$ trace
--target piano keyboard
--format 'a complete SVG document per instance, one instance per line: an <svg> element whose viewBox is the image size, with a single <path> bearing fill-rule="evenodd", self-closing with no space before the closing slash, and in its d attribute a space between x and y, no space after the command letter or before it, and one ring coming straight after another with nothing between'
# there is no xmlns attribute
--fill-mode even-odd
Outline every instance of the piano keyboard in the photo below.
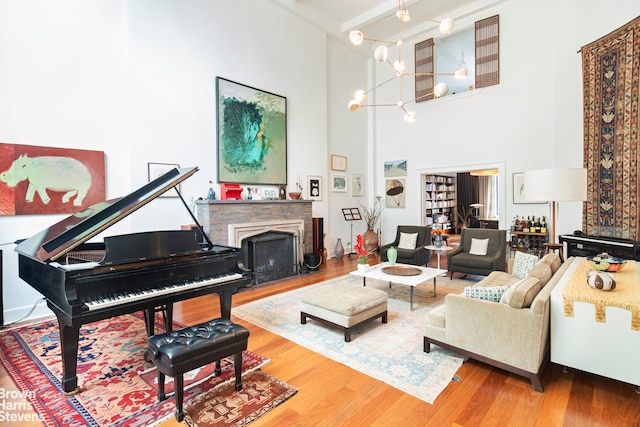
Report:
<svg viewBox="0 0 640 427"><path fill-rule="evenodd" d="M85 303L90 311L123 304L170 294L198 288L214 284L240 279L244 276L238 273L229 273L196 281L169 285L164 287L151 289L140 289L131 293L115 295Z"/></svg>

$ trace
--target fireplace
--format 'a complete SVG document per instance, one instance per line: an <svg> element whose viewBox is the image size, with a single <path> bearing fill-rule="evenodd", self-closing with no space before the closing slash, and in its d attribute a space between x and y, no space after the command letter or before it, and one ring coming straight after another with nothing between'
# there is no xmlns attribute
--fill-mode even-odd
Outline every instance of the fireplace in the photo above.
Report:
<svg viewBox="0 0 640 427"><path fill-rule="evenodd" d="M279 231L267 231L242 240L241 245L241 251L243 260L246 267L252 270L254 284L272 281L295 275L298 272L297 235L294 233Z"/></svg>

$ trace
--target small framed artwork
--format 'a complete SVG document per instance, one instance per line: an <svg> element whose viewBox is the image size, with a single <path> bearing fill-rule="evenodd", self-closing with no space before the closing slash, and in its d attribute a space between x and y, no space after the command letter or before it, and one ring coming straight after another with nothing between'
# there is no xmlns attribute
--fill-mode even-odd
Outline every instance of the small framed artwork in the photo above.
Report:
<svg viewBox="0 0 640 427"><path fill-rule="evenodd" d="M333 174L332 177L332 191L335 192L347 192L347 177L346 175L338 174Z"/></svg>
<svg viewBox="0 0 640 427"><path fill-rule="evenodd" d="M277 193L276 189L272 188L265 188L261 190L262 192L262 199L267 200L272 200L277 199Z"/></svg>
<svg viewBox="0 0 640 427"><path fill-rule="evenodd" d="M405 206L406 189L405 186L405 179L401 178L397 178L393 179L385 179L385 189L386 195L385 202L385 206L389 208L404 208Z"/></svg>
<svg viewBox="0 0 640 427"><path fill-rule="evenodd" d="M332 170L341 171L346 171L347 169L347 159L345 156L337 155L333 155L332 153L331 158L331 168Z"/></svg>
<svg viewBox="0 0 640 427"><path fill-rule="evenodd" d="M148 177L149 183L175 168L180 168L179 164L161 163L148 163ZM178 197L177 193L171 190L169 190L158 197ZM180 183L178 186L178 191L180 191Z"/></svg>
<svg viewBox="0 0 640 427"><path fill-rule="evenodd" d="M363 196L364 196L365 188L364 190L365 179L363 174L352 174L352 182L351 186L352 196L358 197Z"/></svg>
<svg viewBox="0 0 640 427"><path fill-rule="evenodd" d="M525 185L524 174L523 172L519 173L513 173L513 204L537 204L548 203L545 201L530 201L525 199L524 194Z"/></svg>
<svg viewBox="0 0 640 427"><path fill-rule="evenodd" d="M322 201L322 176L307 176L307 200Z"/></svg>

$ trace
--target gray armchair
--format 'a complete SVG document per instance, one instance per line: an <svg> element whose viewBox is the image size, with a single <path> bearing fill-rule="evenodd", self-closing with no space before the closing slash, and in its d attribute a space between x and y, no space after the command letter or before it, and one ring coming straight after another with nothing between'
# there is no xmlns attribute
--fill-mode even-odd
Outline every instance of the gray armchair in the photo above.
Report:
<svg viewBox="0 0 640 427"><path fill-rule="evenodd" d="M451 278L453 278L453 273L457 272L481 275L488 275L493 271L505 271L506 247L506 230L470 228L463 228L461 234L460 243L459 247L447 253L447 266ZM472 239L477 239L481 240L488 239L486 255L470 254Z"/></svg>
<svg viewBox="0 0 640 427"><path fill-rule="evenodd" d="M396 247L397 251L397 263L425 266L429 262L432 252L424 247L431 244L431 226L422 226L400 225L397 229L395 240L388 244L381 246L380 251L381 261L385 262L388 261L387 253L388 249L392 246ZM416 246L412 249L397 248L400 241L401 233L417 233Z"/></svg>

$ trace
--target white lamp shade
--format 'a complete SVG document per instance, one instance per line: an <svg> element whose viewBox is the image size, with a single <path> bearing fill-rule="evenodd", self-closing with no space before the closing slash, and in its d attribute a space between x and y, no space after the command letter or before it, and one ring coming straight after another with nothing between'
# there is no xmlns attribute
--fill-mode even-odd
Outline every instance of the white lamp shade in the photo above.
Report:
<svg viewBox="0 0 640 427"><path fill-rule="evenodd" d="M378 46L374 51L374 57L377 61L382 62L386 62L388 57L388 50L387 46L381 45L383 46Z"/></svg>
<svg viewBox="0 0 640 427"><path fill-rule="evenodd" d="M355 112L359 110L361 106L361 103L358 101L354 99L350 101L348 105L348 108L350 112Z"/></svg>
<svg viewBox="0 0 640 427"><path fill-rule="evenodd" d="M366 92L363 90L358 90L355 92L354 99L359 102L361 102L360 103L366 99Z"/></svg>
<svg viewBox="0 0 640 427"><path fill-rule="evenodd" d="M468 73L466 68L461 68L454 72L454 78L457 79L465 79L468 77Z"/></svg>
<svg viewBox="0 0 640 427"><path fill-rule="evenodd" d="M439 28L440 32L444 34L447 34L452 32L454 28L454 23L452 19L448 18L446 19L445 19L440 23Z"/></svg>
<svg viewBox="0 0 640 427"><path fill-rule="evenodd" d="M349 34L349 38L353 45L359 45L363 42L364 38L362 31L356 30L352 30Z"/></svg>
<svg viewBox="0 0 640 427"><path fill-rule="evenodd" d="M434 94L436 98L438 98L444 96L448 93L449 89L449 87L446 83L442 82L436 85L434 89Z"/></svg>
<svg viewBox="0 0 640 427"><path fill-rule="evenodd" d="M524 201L583 201L587 199L587 171L583 168L556 168L552 169L544 169L525 171L524 176Z"/></svg>

